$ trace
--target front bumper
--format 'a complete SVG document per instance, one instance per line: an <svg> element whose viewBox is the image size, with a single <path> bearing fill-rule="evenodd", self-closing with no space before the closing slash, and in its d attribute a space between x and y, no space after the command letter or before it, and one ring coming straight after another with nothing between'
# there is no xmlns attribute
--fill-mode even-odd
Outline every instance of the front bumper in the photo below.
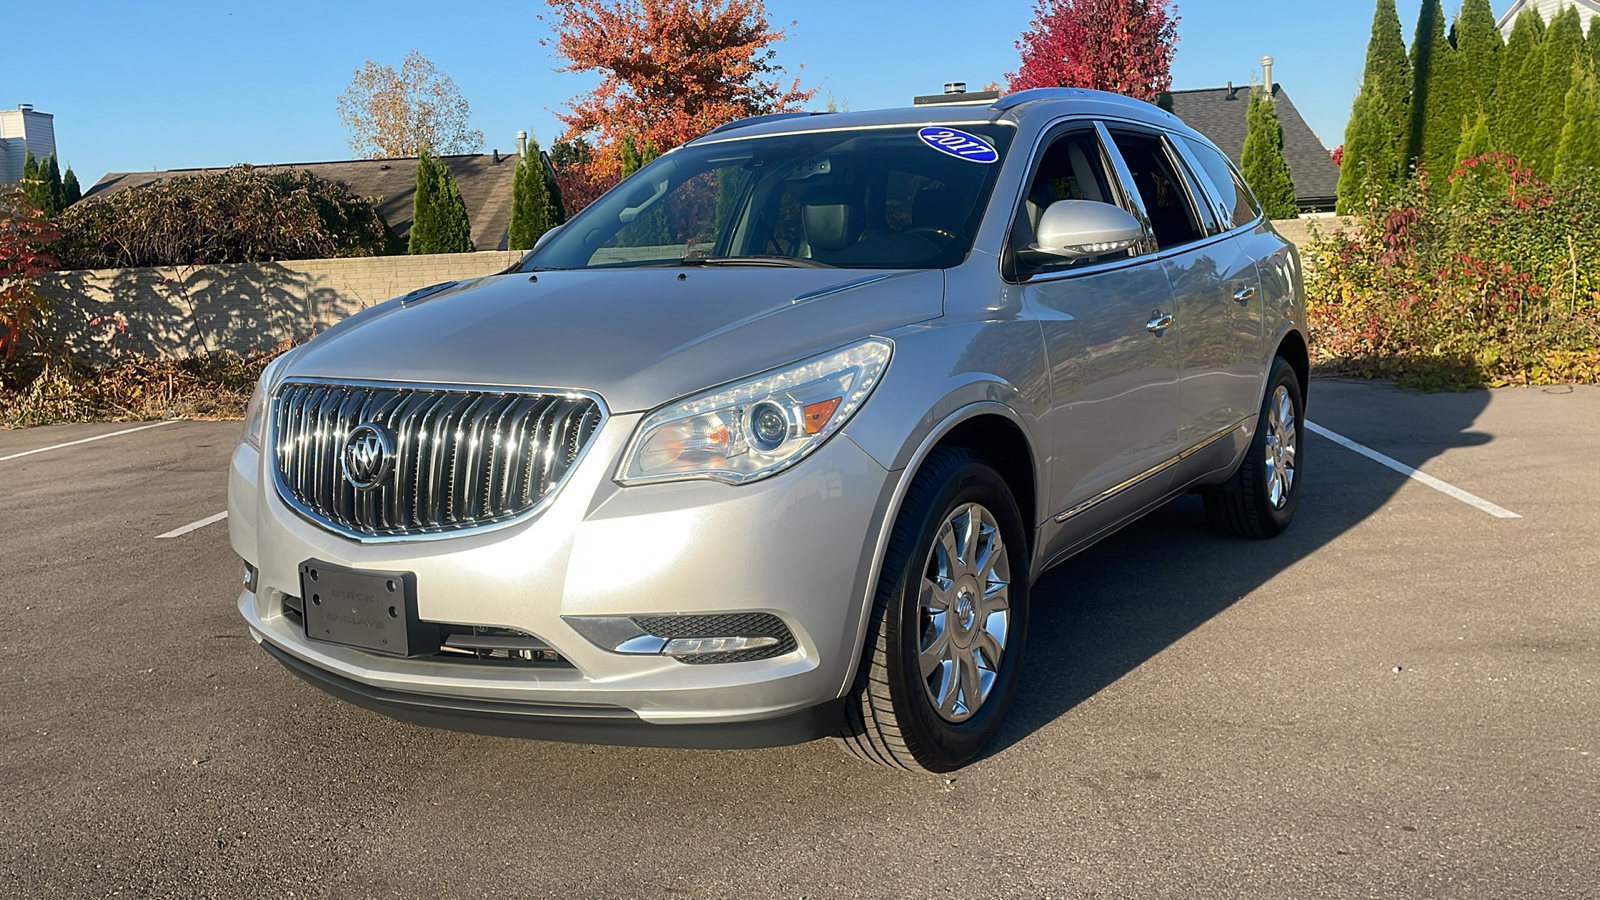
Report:
<svg viewBox="0 0 1600 900"><path fill-rule="evenodd" d="M699 481L620 488L610 478L638 416L613 416L552 502L533 518L499 530L411 542L361 544L314 525L280 501L258 450L242 443L234 454L230 475L230 532L236 552L259 569L256 591L242 591L238 606L256 640L294 672L337 696L407 721L462 730L595 742L687 746L751 746L791 743L834 731L836 702L851 682L876 538L895 478L842 434L789 472L742 487ZM299 563L310 558L351 568L414 572L418 614L424 621L518 629L548 643L571 667L494 666L429 657L393 658L307 639L302 628L283 612L283 599L299 595ZM562 617L745 613L766 612L781 618L797 639L794 651L767 660L690 665L665 656L631 656L604 650L575 631Z"/></svg>

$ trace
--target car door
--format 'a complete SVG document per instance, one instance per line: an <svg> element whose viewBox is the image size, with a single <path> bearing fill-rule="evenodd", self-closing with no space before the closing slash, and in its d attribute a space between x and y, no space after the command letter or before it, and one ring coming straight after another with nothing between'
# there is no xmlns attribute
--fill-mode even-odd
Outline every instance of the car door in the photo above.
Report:
<svg viewBox="0 0 1600 900"><path fill-rule="evenodd" d="M1164 496L1170 484L1169 462L1179 450L1178 356L1175 335L1169 328L1173 307L1171 290L1161 266L1148 257L1149 245L1079 262L1023 260L1016 251L1030 246L1040 214L1054 200L1075 199L1117 204L1143 220L1143 211L1122 187L1098 126L1090 121L1057 126L1041 144L1017 212L1006 263L1008 279L1020 283L1025 308L1040 323L1049 365L1051 392L1047 431L1052 441L1047 513L1058 527L1047 529L1045 554L1054 556Z"/></svg>
<svg viewBox="0 0 1600 900"><path fill-rule="evenodd" d="M1173 291L1179 362L1180 438L1186 449L1231 430L1256 413L1263 374L1261 355L1261 304L1256 264L1229 228L1223 228L1214 204L1190 171L1186 160L1167 134L1153 129L1114 126L1109 129L1150 217L1163 268Z"/></svg>

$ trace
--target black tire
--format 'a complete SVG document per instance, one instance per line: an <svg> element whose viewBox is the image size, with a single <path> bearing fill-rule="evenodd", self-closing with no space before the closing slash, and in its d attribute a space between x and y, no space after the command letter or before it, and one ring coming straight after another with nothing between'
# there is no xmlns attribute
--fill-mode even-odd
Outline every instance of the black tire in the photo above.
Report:
<svg viewBox="0 0 1600 900"><path fill-rule="evenodd" d="M977 756L997 733L1015 695L1027 628L1030 557L1025 529L1012 494L1001 475L978 454L961 448L936 448L915 475L893 529L877 587L861 663L850 695L840 738L848 750L865 761L905 770L952 771ZM919 656L928 625L919 600L925 573L935 561L934 545L947 519L974 503L989 513L998 532L1008 570L1005 578L1008 607L998 661L993 667L992 686L970 713L956 703L950 714L968 716L953 722L940 713L921 675ZM965 633L975 643L977 617L952 619L946 614L948 633L947 644ZM987 659L980 649L975 659Z"/></svg>
<svg viewBox="0 0 1600 900"><path fill-rule="evenodd" d="M1283 357L1276 357L1272 368L1252 441L1237 471L1222 485L1201 491L1208 517L1213 525L1225 533L1238 537L1262 539L1275 537L1289 527L1297 507L1302 479L1305 444L1304 417L1304 395L1293 367ZM1271 493L1274 486L1268 464L1273 455L1269 447L1272 406L1280 389L1285 390L1293 410L1293 463L1284 501L1275 503Z"/></svg>

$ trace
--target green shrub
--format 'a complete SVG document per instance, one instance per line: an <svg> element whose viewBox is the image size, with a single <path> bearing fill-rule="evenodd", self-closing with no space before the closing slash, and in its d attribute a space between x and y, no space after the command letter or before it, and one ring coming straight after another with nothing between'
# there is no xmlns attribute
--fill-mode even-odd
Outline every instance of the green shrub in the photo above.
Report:
<svg viewBox="0 0 1600 900"><path fill-rule="evenodd" d="M353 194L347 186L295 170L259 170L243 164L223 171L176 178L118 193L104 194L79 201L62 212L57 223L62 236L51 249L63 269L86 269L233 263L382 255L393 251L387 226L371 204Z"/></svg>
<svg viewBox="0 0 1600 900"><path fill-rule="evenodd" d="M1333 371L1370 377L1393 377L1410 386L1428 388L1600 381L1600 184L1591 172L1551 187L1508 156L1487 154L1463 162L1450 174L1451 191L1430 193L1414 181L1396 208L1377 209L1359 217L1352 231L1317 237L1307 249L1307 297L1314 361Z"/></svg>

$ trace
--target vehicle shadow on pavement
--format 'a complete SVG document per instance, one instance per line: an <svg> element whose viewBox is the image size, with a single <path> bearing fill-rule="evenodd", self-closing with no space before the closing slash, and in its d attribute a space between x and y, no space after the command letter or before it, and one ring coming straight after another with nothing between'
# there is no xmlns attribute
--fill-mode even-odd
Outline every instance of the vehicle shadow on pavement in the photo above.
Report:
<svg viewBox="0 0 1600 900"><path fill-rule="evenodd" d="M984 756L999 754L1047 726L1372 515L1406 483L1407 477L1310 433L1302 462L1307 473L1294 523L1275 539L1260 541L1230 538L1210 528L1200 497L1182 496L1051 570L1034 585L1022 685L1007 723ZM1312 384L1309 420L1360 442L1373 441L1382 452L1418 469L1447 449L1486 444L1493 437L1470 429L1491 398L1487 391L1442 395L1408 394L1379 384Z"/></svg>

